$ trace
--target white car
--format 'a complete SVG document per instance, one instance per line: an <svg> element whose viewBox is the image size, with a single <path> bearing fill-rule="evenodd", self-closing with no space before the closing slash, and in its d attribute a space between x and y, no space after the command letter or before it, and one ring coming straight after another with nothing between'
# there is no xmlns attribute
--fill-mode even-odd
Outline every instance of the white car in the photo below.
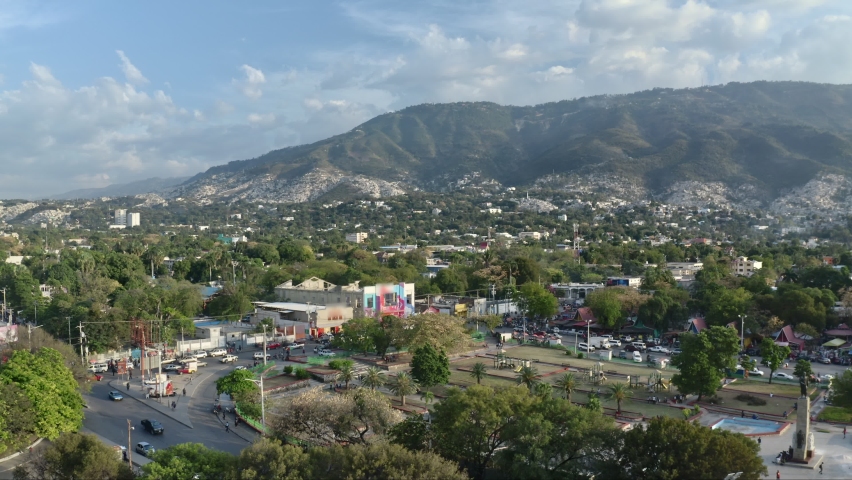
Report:
<svg viewBox="0 0 852 480"><path fill-rule="evenodd" d="M227 355L227 350L220 348L219 349L215 349L208 353L212 357L224 356Z"/></svg>
<svg viewBox="0 0 852 480"><path fill-rule="evenodd" d="M227 363L234 362L238 360L238 357L234 355L226 355L226 356L220 359L220 363Z"/></svg>
<svg viewBox="0 0 852 480"><path fill-rule="evenodd" d="M617 339L610 339L609 342L611 346L617 347L621 347L621 341Z"/></svg>
<svg viewBox="0 0 852 480"><path fill-rule="evenodd" d="M595 351L595 347L593 346L589 346L586 342L582 342L578 344L578 350L583 351L591 352Z"/></svg>
<svg viewBox="0 0 852 480"><path fill-rule="evenodd" d="M247 368L246 366L242 365L237 365L234 370L246 370Z"/></svg>
<svg viewBox="0 0 852 480"><path fill-rule="evenodd" d="M665 347L661 346L653 346L648 349L649 352L668 353L669 353L669 349Z"/></svg>
<svg viewBox="0 0 852 480"><path fill-rule="evenodd" d="M778 378L788 380L795 380L795 378L793 375L783 372L777 372L772 375L773 378Z"/></svg>
<svg viewBox="0 0 852 480"><path fill-rule="evenodd" d="M196 358L206 358L208 355L209 354L205 351L201 350L197 351L195 353Z"/></svg>
<svg viewBox="0 0 852 480"><path fill-rule="evenodd" d="M180 365L172 364L166 364L168 365L163 365L162 370L167 372L172 371L178 371L184 368Z"/></svg>
<svg viewBox="0 0 852 480"><path fill-rule="evenodd" d="M326 349L321 349L323 350L319 350L318 354L321 356L332 357L336 355L335 353L331 351Z"/></svg>
<svg viewBox="0 0 852 480"><path fill-rule="evenodd" d="M749 371L749 375L758 376L762 376L766 373L765 372L755 367L752 371Z"/></svg>
<svg viewBox="0 0 852 480"><path fill-rule="evenodd" d="M256 352L253 354L253 358L257 360L262 360L264 359L264 355L263 352ZM272 358L270 354L266 354L266 359L268 360Z"/></svg>

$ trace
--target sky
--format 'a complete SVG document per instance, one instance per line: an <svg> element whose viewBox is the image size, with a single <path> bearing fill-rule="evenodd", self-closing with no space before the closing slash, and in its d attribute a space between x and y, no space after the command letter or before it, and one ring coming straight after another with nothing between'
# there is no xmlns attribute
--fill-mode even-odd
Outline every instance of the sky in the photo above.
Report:
<svg viewBox="0 0 852 480"><path fill-rule="evenodd" d="M657 87L679 88L759 80L793 80L852 84L852 0L387 0L169 1L147 0L143 2L0 0L0 198L40 198L74 189L98 187L155 177L189 176L229 161L252 158L277 148L317 141L349 130L377 115L416 104L463 101L491 101L503 104L529 105L606 93L626 93Z"/></svg>

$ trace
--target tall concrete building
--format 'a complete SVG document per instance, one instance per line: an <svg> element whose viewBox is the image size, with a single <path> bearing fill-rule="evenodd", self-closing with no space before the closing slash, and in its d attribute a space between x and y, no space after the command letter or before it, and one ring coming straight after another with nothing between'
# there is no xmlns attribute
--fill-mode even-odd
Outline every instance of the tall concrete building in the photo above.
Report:
<svg viewBox="0 0 852 480"><path fill-rule="evenodd" d="M129 213L127 216L126 226L129 227L139 226L140 224L140 217L141 217L140 213Z"/></svg>
<svg viewBox="0 0 852 480"><path fill-rule="evenodd" d="M127 221L127 209L116 209L114 213L114 225L126 225Z"/></svg>

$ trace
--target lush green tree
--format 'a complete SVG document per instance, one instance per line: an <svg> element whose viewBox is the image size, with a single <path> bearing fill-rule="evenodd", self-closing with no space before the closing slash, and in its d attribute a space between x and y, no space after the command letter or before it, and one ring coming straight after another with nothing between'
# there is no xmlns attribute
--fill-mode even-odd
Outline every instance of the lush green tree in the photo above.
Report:
<svg viewBox="0 0 852 480"><path fill-rule="evenodd" d="M305 477L310 480L369 480L383 478L420 480L442 479L453 480L463 480L467 477L458 470L458 465L433 453L409 451L399 445L387 444L358 444L347 447L337 446L319 449L313 449L308 452L310 459L311 475Z"/></svg>
<svg viewBox="0 0 852 480"><path fill-rule="evenodd" d="M573 373L565 373L554 383L558 391L562 392L564 398L570 403L571 401L571 396L577 388L578 384L576 377Z"/></svg>
<svg viewBox="0 0 852 480"><path fill-rule="evenodd" d="M536 396L546 399L552 397L553 393L553 386L549 383L543 382L539 382L534 385L533 391Z"/></svg>
<svg viewBox="0 0 852 480"><path fill-rule="evenodd" d="M746 314L751 303L752 296L751 293L742 288L736 289L723 289L712 303L706 315L706 319L709 325L722 326L726 325L731 322L739 320L739 316Z"/></svg>
<svg viewBox="0 0 852 480"><path fill-rule="evenodd" d="M476 380L477 385L481 384L481 380L487 375L487 368L485 364L481 362L477 362L471 369L470 376Z"/></svg>
<svg viewBox="0 0 852 480"><path fill-rule="evenodd" d="M46 479L57 480L92 479L117 480L132 480L136 478L134 474L111 447L104 444L93 435L76 433L64 433L54 439L49 447L40 452L33 461L21 464L15 469L13 479L18 480L42 480Z"/></svg>
<svg viewBox="0 0 852 480"><path fill-rule="evenodd" d="M607 328L616 329L620 327L624 322L625 318L622 309L622 305L615 291L608 289L599 289L588 294L585 301L585 305L591 309L599 323Z"/></svg>
<svg viewBox="0 0 852 480"><path fill-rule="evenodd" d="M390 385L390 389L393 394L400 397L401 404L404 406L406 401L406 396L411 395L417 392L419 388L419 386L415 380L406 372L400 372L397 376L395 381Z"/></svg>
<svg viewBox="0 0 852 480"><path fill-rule="evenodd" d="M430 344L426 344L419 347L415 350L411 360L411 375L418 384L423 388L428 390L431 386L446 384L449 380L450 375L449 360L446 354L442 351L438 351Z"/></svg>
<svg viewBox="0 0 852 480"><path fill-rule="evenodd" d="M216 380L217 393L224 393L235 396L245 392L257 390L257 386L252 380L255 378L254 373L248 370L235 370L226 375Z"/></svg>
<svg viewBox="0 0 852 480"><path fill-rule="evenodd" d="M219 295L212 299L207 306L207 313L212 316L220 317L224 317L233 321L238 320L246 313L253 310L252 297L248 284L244 283L237 284L227 283Z"/></svg>
<svg viewBox="0 0 852 480"><path fill-rule="evenodd" d="M24 447L36 432L36 416L31 401L24 391L15 384L0 384L0 454L9 449L15 450Z"/></svg>
<svg viewBox="0 0 852 480"><path fill-rule="evenodd" d="M504 267L508 269L510 274L514 279L516 285L523 285L529 283L534 283L538 284L541 280L540 275L540 267L536 261L527 257L517 257L508 261Z"/></svg>
<svg viewBox="0 0 852 480"><path fill-rule="evenodd" d="M682 353L673 358L672 364L680 370L672 378L672 382L682 394L696 394L701 398L705 395L711 395L719 389L726 369L733 368L735 361L734 355L740 350L735 330L725 327L712 327L695 335L688 335L681 337Z"/></svg>
<svg viewBox="0 0 852 480"><path fill-rule="evenodd" d="M354 380L355 376L354 367L350 364L345 364L340 366L339 371L336 377L336 381L344 383L347 390L349 389L349 384Z"/></svg>
<svg viewBox="0 0 852 480"><path fill-rule="evenodd" d="M503 324L503 319L498 315L486 315L482 316L474 317L473 321L479 324L483 324L489 331L493 333L495 328L496 328Z"/></svg>
<svg viewBox="0 0 852 480"><path fill-rule="evenodd" d="M386 383L386 379L384 374L376 367L369 367L360 381L362 385L373 390L380 387Z"/></svg>
<svg viewBox="0 0 852 480"><path fill-rule="evenodd" d="M809 382L811 378L814 374L812 367L811 362L805 359L799 359L794 368L794 375L802 381Z"/></svg>
<svg viewBox="0 0 852 480"><path fill-rule="evenodd" d="M392 427L388 433L389 440L393 443L412 451L422 451L431 450L432 432L429 421L422 415L410 415L403 421Z"/></svg>
<svg viewBox="0 0 852 480"><path fill-rule="evenodd" d="M852 408L852 370L845 370L843 373L832 380L831 385L833 393L832 396L832 401L834 405L847 408Z"/></svg>
<svg viewBox="0 0 852 480"><path fill-rule="evenodd" d="M467 279L463 271L457 268L445 268L438 272L434 280L434 284L440 288L441 292L456 295L466 295L468 287Z"/></svg>
<svg viewBox="0 0 852 480"><path fill-rule="evenodd" d="M730 473L742 472L741 480L758 480L768 473L760 455L757 442L740 434L720 429L710 429L698 424L662 416L653 418L644 426L640 425L621 434L619 440L612 445L614 451L607 461L599 463L598 477L610 479L662 479L667 480L684 479L723 478Z"/></svg>
<svg viewBox="0 0 852 480"><path fill-rule="evenodd" d="M182 443L158 450L151 456L151 462L146 464L142 467L143 474L141 479L160 480L182 480L186 479L213 480L223 479L228 471L232 469L237 458L231 454L211 449L199 443Z"/></svg>
<svg viewBox="0 0 852 480"><path fill-rule="evenodd" d="M449 315L443 314L424 313L407 317L400 320L390 333L397 348L406 345L413 350L428 344L439 350L451 353L466 349L470 343L470 335L466 332L464 319Z"/></svg>
<svg viewBox="0 0 852 480"><path fill-rule="evenodd" d="M599 413L603 413L603 408L599 398L597 395L591 395L590 393L587 404L583 407L593 412Z"/></svg>
<svg viewBox="0 0 852 480"><path fill-rule="evenodd" d="M314 254L311 248L306 245L294 242L288 239L284 239L278 246L278 251L280 260L285 263L304 263L314 258Z"/></svg>
<svg viewBox="0 0 852 480"><path fill-rule="evenodd" d="M656 267L652 267L645 270L641 286L642 290L663 290L676 287L677 283L671 271L661 265Z"/></svg>
<svg viewBox="0 0 852 480"><path fill-rule="evenodd" d="M230 476L234 480L302 480L312 471L308 454L299 447L282 443L278 440L263 437L256 441L251 445L242 450L236 461L236 465Z"/></svg>
<svg viewBox="0 0 852 480"><path fill-rule="evenodd" d="M523 367L516 376L517 381L519 385L523 385L531 391L535 388L536 384L540 381L540 375L535 367Z"/></svg>
<svg viewBox="0 0 852 480"><path fill-rule="evenodd" d="M622 404L625 401L629 401L630 397L629 389L627 384L618 382L612 384L608 386L609 393L608 394L609 398L616 401L617 405L617 413L620 413Z"/></svg>
<svg viewBox="0 0 852 480"><path fill-rule="evenodd" d="M554 315L558 310L558 300L543 286L537 283L524 283L516 293L514 299L520 310L530 317L546 317Z"/></svg>
<svg viewBox="0 0 852 480"><path fill-rule="evenodd" d="M347 350L366 354L376 348L375 339L381 328L378 321L374 318L366 317L356 317L343 324L340 334L335 336L334 343L337 347Z"/></svg>
<svg viewBox="0 0 852 480"><path fill-rule="evenodd" d="M781 346L777 344L769 337L765 337L761 344L761 355L764 363L770 370L769 384L771 382L774 374L781 366L790 353L790 348L787 346Z"/></svg>
<svg viewBox="0 0 852 480"><path fill-rule="evenodd" d="M58 351L43 347L34 353L24 350L15 350L5 363L0 366L0 384L9 384L17 386L26 396L31 404L35 417L35 434L52 440L57 438L61 433L77 431L82 424L83 414L83 402L77 383L71 370L64 366L64 359Z"/></svg>

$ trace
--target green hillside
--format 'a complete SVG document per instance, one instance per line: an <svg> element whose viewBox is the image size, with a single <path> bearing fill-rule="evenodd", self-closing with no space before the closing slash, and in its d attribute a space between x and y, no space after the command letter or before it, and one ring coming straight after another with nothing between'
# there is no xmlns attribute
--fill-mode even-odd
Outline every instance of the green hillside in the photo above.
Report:
<svg viewBox="0 0 852 480"><path fill-rule="evenodd" d="M788 82L759 82L680 90L658 89L631 94L599 96L526 107L502 106L488 102L419 105L376 117L348 132L317 143L273 151L260 157L216 167L192 179L201 180L212 174L241 172L295 177L317 166L333 166L343 171L434 188L458 175L478 171L507 185L523 185L549 173L614 173L627 176L656 191L680 180L720 181L734 187L746 182L755 185L769 197L780 191L806 182L822 171L852 173L852 86Z"/></svg>

